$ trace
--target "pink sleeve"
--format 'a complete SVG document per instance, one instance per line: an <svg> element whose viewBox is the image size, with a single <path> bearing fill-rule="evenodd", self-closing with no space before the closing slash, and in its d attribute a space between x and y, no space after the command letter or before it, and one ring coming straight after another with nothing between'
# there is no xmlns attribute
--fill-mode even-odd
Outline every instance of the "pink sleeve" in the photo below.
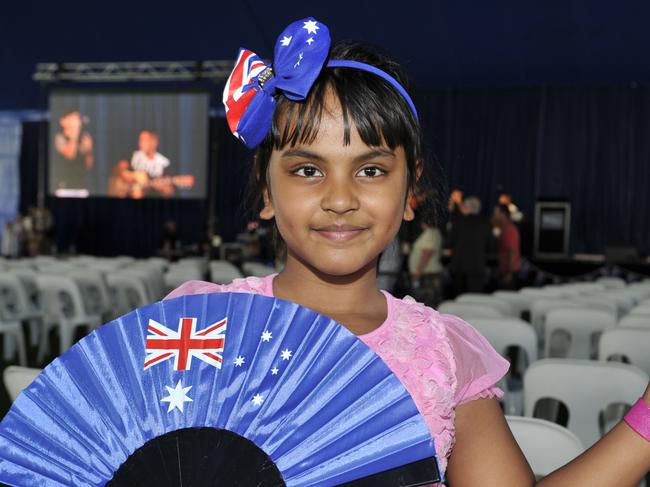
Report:
<svg viewBox="0 0 650 487"><path fill-rule="evenodd" d="M184 283L169 293L164 299L170 299L185 295L200 294L224 291L224 286L205 281L193 280Z"/></svg>
<svg viewBox="0 0 650 487"><path fill-rule="evenodd" d="M500 397L504 394L495 384L505 375L509 367L509 362L499 355L484 337L470 325L457 317L449 315L443 315L445 322L450 346L452 350L456 364L456 372L457 386L454 399L457 405L474 399L488 397Z"/></svg>

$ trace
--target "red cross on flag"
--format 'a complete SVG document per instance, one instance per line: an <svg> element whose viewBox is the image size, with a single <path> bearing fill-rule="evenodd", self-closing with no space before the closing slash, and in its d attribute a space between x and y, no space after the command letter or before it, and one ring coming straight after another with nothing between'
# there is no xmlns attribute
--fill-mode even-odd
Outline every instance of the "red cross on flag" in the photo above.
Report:
<svg viewBox="0 0 650 487"><path fill-rule="evenodd" d="M151 319L148 324L148 334L146 340L146 353L144 369L163 362L174 357L174 370L181 371L189 370L191 366L191 358L195 357L200 360L219 369L221 368L224 347L227 318L215 323L200 331L196 332L197 318L181 318L177 332Z"/></svg>

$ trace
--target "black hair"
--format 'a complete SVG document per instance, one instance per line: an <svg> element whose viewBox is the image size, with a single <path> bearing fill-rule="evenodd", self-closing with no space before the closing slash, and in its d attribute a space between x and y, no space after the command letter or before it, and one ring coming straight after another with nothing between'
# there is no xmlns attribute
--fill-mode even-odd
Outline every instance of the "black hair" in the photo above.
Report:
<svg viewBox="0 0 650 487"><path fill-rule="evenodd" d="M377 75L360 69L339 67L335 68L324 67L312 87L307 99L303 102L292 101L280 94L278 98L271 129L264 140L256 149L254 155L253 169L250 173L247 194L248 209L256 218L263 205L263 193L267 186L266 178L269 160L273 151L301 144L310 144L316 139L328 93L334 93L341 105L344 128L344 144L350 144L350 130L353 123L363 142L370 146L386 145L392 150L399 146L403 147L406 157L408 176L408 188L413 195L421 188L433 188L426 191L427 199L419 203L417 216L439 226L443 180L438 163L426 157L421 126L406 99L388 82ZM377 47L357 42L343 41L333 44L328 59L352 60L372 65L391 75L408 91L411 84L408 77L400 65ZM416 165L423 162L424 170L420 178L416 178Z"/></svg>
<svg viewBox="0 0 650 487"><path fill-rule="evenodd" d="M508 205L502 204L498 204L497 207L498 211L502 214L509 220L511 219L510 209L509 209Z"/></svg>

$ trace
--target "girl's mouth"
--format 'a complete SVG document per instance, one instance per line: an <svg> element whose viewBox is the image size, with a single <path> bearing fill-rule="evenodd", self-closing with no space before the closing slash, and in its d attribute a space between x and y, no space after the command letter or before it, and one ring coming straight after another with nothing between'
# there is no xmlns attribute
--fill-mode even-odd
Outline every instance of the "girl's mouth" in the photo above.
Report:
<svg viewBox="0 0 650 487"><path fill-rule="evenodd" d="M326 226L314 228L314 230L324 237L333 241L342 242L350 240L355 238L365 231L368 227L363 227L351 225L330 225Z"/></svg>

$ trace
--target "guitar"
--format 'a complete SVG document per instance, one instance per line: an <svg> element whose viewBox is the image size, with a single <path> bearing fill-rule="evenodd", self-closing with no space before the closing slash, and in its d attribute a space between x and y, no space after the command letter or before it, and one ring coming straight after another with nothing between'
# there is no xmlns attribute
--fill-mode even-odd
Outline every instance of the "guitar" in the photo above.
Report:
<svg viewBox="0 0 650 487"><path fill-rule="evenodd" d="M153 191L164 197L169 197L173 196L175 188L185 189L189 189L193 187L195 183L195 177L192 175L163 176L155 178L151 178L145 171L139 170L131 170L129 162L125 160L120 160L113 169L113 173L109 181L108 195L121 198L143 199Z"/></svg>

